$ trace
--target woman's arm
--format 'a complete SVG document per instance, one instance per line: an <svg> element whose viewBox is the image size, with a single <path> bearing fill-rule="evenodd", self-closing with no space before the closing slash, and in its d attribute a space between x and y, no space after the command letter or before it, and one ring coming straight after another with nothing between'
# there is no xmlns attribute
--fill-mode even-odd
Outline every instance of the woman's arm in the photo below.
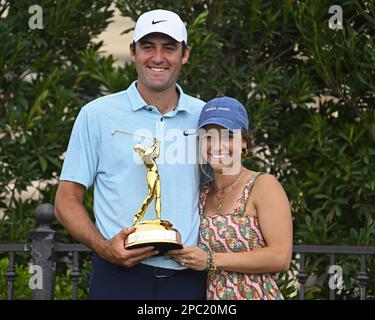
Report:
<svg viewBox="0 0 375 320"><path fill-rule="evenodd" d="M261 230L267 247L257 249L246 253L216 253L216 259L217 268L225 270L246 273L256 273L277 272L289 269L292 253L292 218L288 199L281 185L274 176L268 174L258 177L248 200L248 205L252 201L256 209Z"/></svg>
<svg viewBox="0 0 375 320"><path fill-rule="evenodd" d="M292 253L292 220L289 203L286 195L282 187L275 177L269 174L258 177L248 201L248 205L252 202L256 208L261 230L266 243L266 247L247 252L233 253L215 253L215 261L218 269L223 269L229 271L244 273L270 273L283 271L288 269L290 264ZM198 248L184 247L184 249L173 252L172 257L175 261L180 262L184 260L187 267L197 270L203 270L207 268L206 253L202 250Z"/></svg>

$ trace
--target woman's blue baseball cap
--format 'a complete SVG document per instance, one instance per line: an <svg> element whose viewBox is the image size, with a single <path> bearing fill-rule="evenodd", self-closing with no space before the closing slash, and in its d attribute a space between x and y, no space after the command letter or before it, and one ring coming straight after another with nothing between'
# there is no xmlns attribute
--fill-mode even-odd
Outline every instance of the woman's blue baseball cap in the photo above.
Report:
<svg viewBox="0 0 375 320"><path fill-rule="evenodd" d="M224 97L215 98L207 102L204 106L201 112L198 123L198 128L211 124L219 125L231 131L238 130L244 128L246 131L249 130L249 122L247 113L245 107L237 100L233 98L224 96Z"/></svg>

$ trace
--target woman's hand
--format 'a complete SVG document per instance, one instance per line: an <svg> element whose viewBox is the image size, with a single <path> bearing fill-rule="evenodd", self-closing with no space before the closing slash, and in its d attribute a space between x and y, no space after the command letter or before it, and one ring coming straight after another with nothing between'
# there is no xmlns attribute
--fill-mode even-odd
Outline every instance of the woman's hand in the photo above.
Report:
<svg viewBox="0 0 375 320"><path fill-rule="evenodd" d="M167 253L171 258L172 260L181 265L194 270L198 271L202 271L207 269L208 265L207 266L208 260L208 254L203 250L198 247L190 247L186 246L179 250L172 250Z"/></svg>

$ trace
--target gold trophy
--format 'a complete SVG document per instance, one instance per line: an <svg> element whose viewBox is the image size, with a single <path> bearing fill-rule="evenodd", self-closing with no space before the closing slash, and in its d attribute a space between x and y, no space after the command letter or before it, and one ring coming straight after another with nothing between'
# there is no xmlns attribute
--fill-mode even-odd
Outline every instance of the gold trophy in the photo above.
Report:
<svg viewBox="0 0 375 320"><path fill-rule="evenodd" d="M160 183L160 178L157 164L155 160L159 157L160 151L160 140L153 138L153 144L147 148L138 143L134 146L134 150L138 153L147 169L146 175L148 190L147 196L143 202L139 211L135 213L133 226L136 230L129 235L125 244L125 249L133 249L148 246L153 246L159 251L159 255L164 255L167 251L172 250L181 249L182 247L180 234L169 221L161 220L161 206ZM156 220L151 220L141 221L143 218L148 207L154 198ZM135 135L120 130L115 130L111 133L113 134L117 132ZM140 137L151 139L147 137L142 136Z"/></svg>

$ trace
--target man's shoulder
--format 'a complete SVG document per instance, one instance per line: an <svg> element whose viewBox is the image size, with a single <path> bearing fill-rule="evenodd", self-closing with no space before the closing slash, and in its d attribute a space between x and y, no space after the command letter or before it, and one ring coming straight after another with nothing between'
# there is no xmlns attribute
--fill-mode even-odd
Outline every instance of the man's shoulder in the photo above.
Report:
<svg viewBox="0 0 375 320"><path fill-rule="evenodd" d="M200 99L200 98L185 94L184 93L185 97L185 103L186 103L194 110L192 111L196 111L200 113L201 110L205 104L205 102Z"/></svg>
<svg viewBox="0 0 375 320"><path fill-rule="evenodd" d="M126 90L124 90L119 92L100 97L97 98L89 102L81 108L83 109L87 112L92 113L96 113L102 111L105 107L105 109L108 113L108 108L116 107L117 104L122 103L123 103L126 96L127 95Z"/></svg>

